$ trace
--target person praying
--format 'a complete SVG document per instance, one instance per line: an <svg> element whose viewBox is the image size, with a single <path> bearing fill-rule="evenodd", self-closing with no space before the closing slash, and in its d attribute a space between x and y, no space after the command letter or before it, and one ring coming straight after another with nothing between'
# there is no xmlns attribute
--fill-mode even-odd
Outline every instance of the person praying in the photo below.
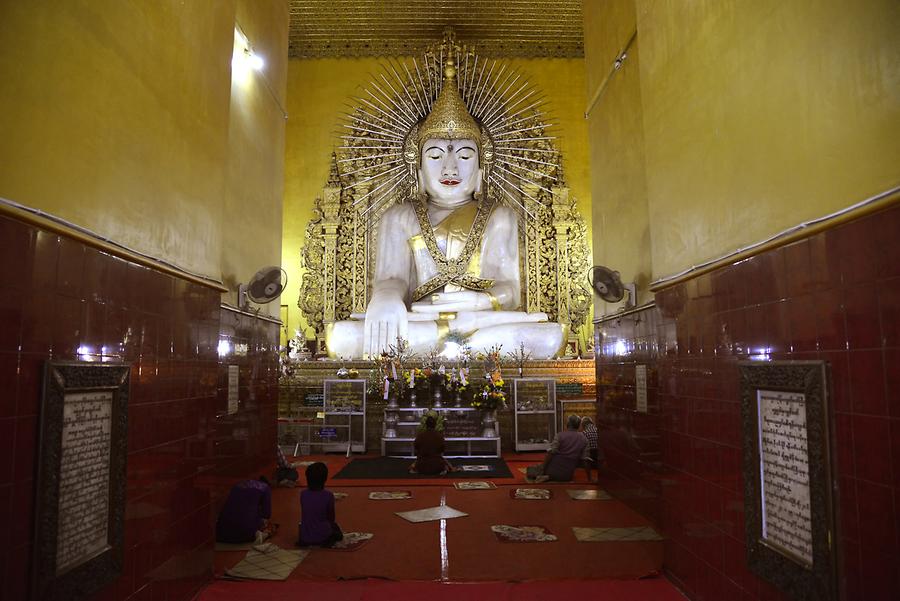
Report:
<svg viewBox="0 0 900 601"><path fill-rule="evenodd" d="M429 415L425 420L425 429L416 436L414 447L417 459L409 468L410 473L425 475L444 475L454 470L453 466L442 456L445 449L445 443L443 435L436 431L436 419Z"/></svg>
<svg viewBox="0 0 900 601"><path fill-rule="evenodd" d="M581 421L581 430L588 443L588 447L589 460L584 463L586 473L588 482L592 482L591 468L596 466L599 480L599 445L598 430L590 417L583 417Z"/></svg>
<svg viewBox="0 0 900 601"><path fill-rule="evenodd" d="M290 488L296 486L299 474L294 463L288 462L280 445L276 444L276 454L277 464L275 476L275 480L279 486Z"/></svg>
<svg viewBox="0 0 900 601"><path fill-rule="evenodd" d="M325 488L328 475L328 469L325 463L315 462L307 467L305 474L308 488L300 493L301 517L297 546L302 547L314 546L331 547L337 542L343 539L343 532L336 522L335 511L335 498L333 493Z"/></svg>
<svg viewBox="0 0 900 601"><path fill-rule="evenodd" d="M576 467L588 459L588 440L579 430L581 419L578 415L569 415L567 422L567 429L556 434L552 442L544 461L542 465L527 468L526 477L529 481L540 483L550 480L562 482L567 482L572 480Z"/></svg>
<svg viewBox="0 0 900 601"><path fill-rule="evenodd" d="M237 483L232 487L219 515L216 524L216 541L224 543L238 543L261 542L270 535L272 530L269 526L269 520L271 516L271 488L267 479L262 476L257 480L247 480Z"/></svg>

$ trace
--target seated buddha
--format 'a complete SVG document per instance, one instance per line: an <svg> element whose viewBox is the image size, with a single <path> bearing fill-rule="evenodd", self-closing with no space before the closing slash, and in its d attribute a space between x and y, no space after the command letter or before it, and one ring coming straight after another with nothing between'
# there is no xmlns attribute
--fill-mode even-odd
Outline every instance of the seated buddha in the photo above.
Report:
<svg viewBox="0 0 900 601"><path fill-rule="evenodd" d="M457 90L454 66L447 62L444 85L428 116L410 131L404 143L404 160L417 183L410 198L387 209L379 222L372 292L365 314L353 314L350 319L329 324L326 343L332 357L366 358L380 355L400 337L408 341L413 352L422 353L445 344L449 340L469 345L475 353L499 344L511 351L523 343L534 359L556 357L563 348L567 331L563 325L548 322L547 314L521 312L518 218L514 210L495 202L492 194L487 193L487 172L493 160L493 145L488 132L470 115Z"/></svg>

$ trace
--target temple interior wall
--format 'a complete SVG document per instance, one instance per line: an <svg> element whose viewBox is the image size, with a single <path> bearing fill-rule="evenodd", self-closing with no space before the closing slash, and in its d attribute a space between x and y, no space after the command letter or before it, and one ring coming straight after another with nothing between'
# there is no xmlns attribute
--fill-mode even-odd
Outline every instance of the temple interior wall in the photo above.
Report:
<svg viewBox="0 0 900 601"><path fill-rule="evenodd" d="M829 423L834 487L837 586L842 599L893 598L900 594L900 584L892 567L900 552L896 439L900 428L900 388L897 384L898 209L894 192L892 207L828 227L783 247L763 249L753 257L719 263L710 271L638 297L658 305L599 325L603 341L597 380L600 433L614 480L609 490L658 524L666 537L664 570L693 599L782 599L788 596L747 569L738 359L823 360L830 373ZM590 134L595 261L621 269L623 280L645 284L769 237L805 221L833 213L899 184L900 64L893 33L900 25L900 9L892 2L698 2L614 0L584 3L588 93L591 98L635 30L636 39L590 116ZM635 366L647 366L647 411L637 409Z"/></svg>
<svg viewBox="0 0 900 601"><path fill-rule="evenodd" d="M609 491L652 520L666 535L664 569L692 599L785 599L789 596L748 569L742 455L746 444L741 425L741 394L738 361L765 356L772 360L824 360L830 375L828 415L835 522L834 538L837 560L837 585L842 599L891 599L900 594L900 582L893 567L900 558L900 496L900 370L900 333L900 248L895 241L900 222L898 205L672 286L656 295L657 305L629 317L609 320L600 326L604 341L598 361L598 429L608 463ZM647 368L647 411L637 408L636 365Z"/></svg>
<svg viewBox="0 0 900 601"><path fill-rule="evenodd" d="M0 56L0 197L61 217L149 256L147 265L123 259L71 232L59 233L13 215L0 215L0 486L0 598L29 600L34 552L36 469L39 455L43 367L47 360L123 361L131 364L123 572L94 599L190 599L211 576L215 518L233 481L257 475L272 462L276 425L278 324L222 308L221 301L235 302L234 289L263 265L279 264L284 118L277 104L284 104L288 14L286 1L144 2L129 0L77 0L70 2L0 2L0 29L6 44ZM236 21L266 61L267 83L255 76L232 84L231 66ZM166 261L227 284L228 293L150 266ZM236 407L228 405L227 365L237 365L240 373ZM216 353L220 338L244 349L239 356Z"/></svg>
<svg viewBox="0 0 900 601"><path fill-rule="evenodd" d="M296 307L299 254L314 199L325 183L341 105L375 72L376 60L287 60L288 10L284 0L0 2L0 82L0 197L54 214L156 258L226 282L227 294L112 255L80 240L4 214L0 219L0 515L11 516L0 528L0 598L27 599L33 551L35 480L44 361L79 358L82 347L132 364L124 571L104 599L188 599L210 578L213 523L223 488L272 460L276 388L274 324L220 308L259 266L280 263L291 273L291 286L280 301L289 308L288 332L305 327ZM643 285L896 185L900 132L897 44L900 11L893 0L759 2L648 0L586 0L585 59L515 61L545 92L554 108L568 183L592 231L594 259L642 285L639 301L655 298ZM600 359L597 397L616 494L657 521L667 537L666 570L696 599L781 599L781 594L746 570L734 361L764 348L776 359L825 360L831 371L840 586L848 599L896 598L900 593L900 382L898 211L895 207L667 288L655 297L670 311L610 325L610 333L639 352ZM231 81L235 21L267 61L266 80ZM582 113L635 28L639 35L587 122ZM649 413L635 411L635 363L649 365ZM227 365L240 366L238 412L228 410ZM241 357L221 358L216 351L220 337L248 349ZM723 324L741 353L717 356Z"/></svg>
<svg viewBox="0 0 900 601"><path fill-rule="evenodd" d="M896 164L900 164L900 104L897 97L897 47L892 35L900 23L900 12L890 0L806 2L697 2L619 0L585 3L585 42L589 99L636 28L638 37L622 68L612 77L604 95L592 111L590 132L595 261L621 268L623 280L652 281L758 241L804 221L842 209L897 184Z"/></svg>
<svg viewBox="0 0 900 601"><path fill-rule="evenodd" d="M627 59L613 77L609 78L600 100L594 101L598 90L611 69L613 60L627 44L635 29L634 2L613 1L585 4L585 54L588 101L594 103L590 108L588 123L591 152L589 160L592 190L593 255L595 265L603 265L619 271L623 282L637 283L638 305L652 299L648 286L652 276L650 233L644 154L644 144L639 66L639 49L636 42L629 50ZM595 312L601 314L612 311L615 307L594 296Z"/></svg>
<svg viewBox="0 0 900 601"><path fill-rule="evenodd" d="M332 150L341 144L339 118L353 103L352 96L360 96L365 86L379 70L380 59L291 59L288 65L288 111L290 118L287 122L284 196L283 265L293 277L282 300L285 331L292 336L296 329L313 336L297 305L301 273L300 253L305 241L307 224L313 216L312 205L327 181ZM590 234L591 224L591 193L588 171L587 125L583 115L585 103L584 60L578 59L515 59L508 61L542 91L547 99L548 122L553 123L568 185Z"/></svg>
<svg viewBox="0 0 900 601"><path fill-rule="evenodd" d="M229 1L209 3L98 1L3 3L0 28L9 46L0 58L4 87L0 100L4 144L0 150L0 190L6 199L51 213L126 246L236 287L238 282L246 282L261 266L279 264L284 151L284 118L278 104L284 105L288 15L286 2ZM255 50L266 59L265 82L259 74L232 83L231 61L236 21L243 28ZM235 303L233 289L224 299Z"/></svg>

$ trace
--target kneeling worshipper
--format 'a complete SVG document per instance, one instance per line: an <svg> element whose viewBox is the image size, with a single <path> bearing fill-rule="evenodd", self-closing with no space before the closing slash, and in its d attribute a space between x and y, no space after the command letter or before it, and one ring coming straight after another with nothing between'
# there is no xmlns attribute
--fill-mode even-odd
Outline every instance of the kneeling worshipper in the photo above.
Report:
<svg viewBox="0 0 900 601"><path fill-rule="evenodd" d="M270 527L269 522L271 515L271 490L268 480L264 476L257 480L246 480L233 485L217 520L216 527L216 541L224 543L238 543L261 542L273 533L274 527Z"/></svg>
<svg viewBox="0 0 900 601"><path fill-rule="evenodd" d="M299 474L294 464L287 461L285 456L280 446L276 444L277 464L275 475L275 480L279 487L294 487L299 477Z"/></svg>
<svg viewBox="0 0 900 601"><path fill-rule="evenodd" d="M425 421L425 429L416 436L414 447L417 459L410 467L409 473L427 475L444 475L449 471L455 471L452 466L443 456L445 445L444 436L436 430L436 419L432 416L428 416Z"/></svg>
<svg viewBox="0 0 900 601"><path fill-rule="evenodd" d="M325 488L328 475L328 469L326 463L316 462L307 467L306 472L307 489L301 492L300 496L301 512L301 522L298 529L298 537L297 546L302 547L314 546L331 547L337 542L343 540L343 533L336 521L335 512L335 498L333 493Z"/></svg>
<svg viewBox="0 0 900 601"><path fill-rule="evenodd" d="M588 442L586 438L579 430L581 419L578 415L570 415L567 421L567 429L556 434L542 465L529 467L526 471L526 478L530 481L541 483L550 480L564 482L571 481L577 466L588 459Z"/></svg>
<svg viewBox="0 0 900 601"><path fill-rule="evenodd" d="M600 461L599 450L599 442L598 431L590 417L583 417L581 423L581 430L583 434L588 442L589 461L585 461L584 465L588 481L592 482L591 469L592 464L597 468L599 478Z"/></svg>

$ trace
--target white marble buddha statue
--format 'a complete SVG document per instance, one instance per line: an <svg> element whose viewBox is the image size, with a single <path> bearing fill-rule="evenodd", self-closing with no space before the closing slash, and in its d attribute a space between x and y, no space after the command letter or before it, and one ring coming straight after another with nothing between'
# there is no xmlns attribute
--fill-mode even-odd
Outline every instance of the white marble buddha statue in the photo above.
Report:
<svg viewBox="0 0 900 601"><path fill-rule="evenodd" d="M365 314L357 314L327 327L327 344L331 356L362 358L377 356L401 337L408 340L414 352L421 353L443 345L448 339L467 343L475 353L499 343L511 351L523 343L534 359L555 357L562 351L567 333L563 325L548 322L547 314L521 312L518 220L514 209L497 204L483 191L494 152L489 135L471 117L457 91L454 66L448 62L443 88L428 117L408 134L404 147L404 159L418 181L419 194L388 209L380 220L371 298Z"/></svg>

